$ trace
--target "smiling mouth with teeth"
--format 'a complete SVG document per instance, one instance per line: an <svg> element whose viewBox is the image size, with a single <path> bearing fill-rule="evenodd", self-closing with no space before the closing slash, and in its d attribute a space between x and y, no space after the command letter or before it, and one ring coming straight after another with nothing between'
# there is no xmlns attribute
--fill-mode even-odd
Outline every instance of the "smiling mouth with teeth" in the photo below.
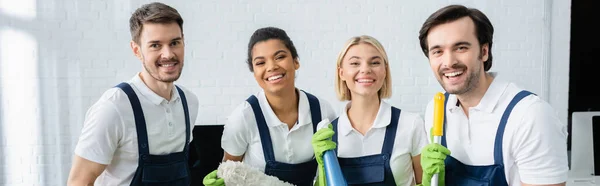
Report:
<svg viewBox="0 0 600 186"><path fill-rule="evenodd" d="M357 79L356 82L361 83L371 83L375 81L376 80L370 79Z"/></svg>
<svg viewBox="0 0 600 186"><path fill-rule="evenodd" d="M444 76L449 77L453 77L458 76L464 73L462 72L464 71L458 71L456 72L444 73Z"/></svg>
<svg viewBox="0 0 600 186"><path fill-rule="evenodd" d="M285 74L281 74L279 75L271 76L267 78L267 81L272 81L277 80L283 78Z"/></svg>
<svg viewBox="0 0 600 186"><path fill-rule="evenodd" d="M178 63L169 63L165 64L158 64L159 67L169 67L174 66Z"/></svg>

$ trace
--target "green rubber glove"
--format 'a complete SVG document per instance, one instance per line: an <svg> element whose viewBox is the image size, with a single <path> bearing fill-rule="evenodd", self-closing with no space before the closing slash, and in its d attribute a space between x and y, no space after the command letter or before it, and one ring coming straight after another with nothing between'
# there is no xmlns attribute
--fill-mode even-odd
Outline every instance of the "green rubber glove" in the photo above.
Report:
<svg viewBox="0 0 600 186"><path fill-rule="evenodd" d="M445 186L445 160L447 156L451 153L447 148L439 144L433 143L429 143L431 144L425 146L421 151L421 164L423 171L423 175L422 186L431 186L431 179L434 174L438 173L438 186ZM429 138L432 138L431 134Z"/></svg>
<svg viewBox="0 0 600 186"><path fill-rule="evenodd" d="M324 169L323 159L323 155L325 151L335 149L337 145L330 139L334 134L333 128L332 124L328 124L328 127L320 129L312 136L312 144L315 155L318 165L318 177L317 184L320 186L326 186L326 179Z"/></svg>
<svg viewBox="0 0 600 186"><path fill-rule="evenodd" d="M204 177L203 182L204 185L207 186L225 186L224 179L220 178L217 177L217 170L215 170L213 171Z"/></svg>

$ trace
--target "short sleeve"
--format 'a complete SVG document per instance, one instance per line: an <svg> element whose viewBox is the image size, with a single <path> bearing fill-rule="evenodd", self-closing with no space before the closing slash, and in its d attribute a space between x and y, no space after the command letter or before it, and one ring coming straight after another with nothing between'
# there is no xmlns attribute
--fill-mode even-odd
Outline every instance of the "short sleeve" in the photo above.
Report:
<svg viewBox="0 0 600 186"><path fill-rule="evenodd" d="M428 143L427 135L425 131L425 127L423 119L420 115L416 114L415 115L413 123L413 127L412 134L413 134L412 139L412 145L411 154L413 157L419 155L423 147L425 147Z"/></svg>
<svg viewBox="0 0 600 186"><path fill-rule="evenodd" d="M96 102L93 106L89 108L86 114L83 128L75 149L75 154L85 159L101 164L109 164L112 160L114 153L119 146L119 143L123 136L123 125L121 117L115 105L111 101L105 100Z"/></svg>
<svg viewBox="0 0 600 186"><path fill-rule="evenodd" d="M522 183L530 184L553 184L562 183L567 180L568 168L567 145L567 126L560 122L550 105L542 101L538 101L529 106L521 121L520 126L515 133L512 145L512 152L515 157L515 163L518 169Z"/></svg>
<svg viewBox="0 0 600 186"><path fill-rule="evenodd" d="M246 102L237 107L228 117L224 126L223 134L221 140L221 144L224 151L231 155L236 156L242 156L247 150L249 143L250 135L247 127L248 125L246 118L250 116L244 113L247 109L251 111L250 105Z"/></svg>

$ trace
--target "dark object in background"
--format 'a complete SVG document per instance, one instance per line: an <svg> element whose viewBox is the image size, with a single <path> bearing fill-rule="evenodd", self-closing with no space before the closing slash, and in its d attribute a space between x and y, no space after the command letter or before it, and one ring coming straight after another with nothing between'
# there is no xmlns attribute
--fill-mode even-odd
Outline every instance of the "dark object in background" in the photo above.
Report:
<svg viewBox="0 0 600 186"><path fill-rule="evenodd" d="M223 157L223 151L221 147L221 138L223 131L223 125L196 125L193 130L193 139L190 144L190 154L189 163L191 171L191 185L197 185L201 186L203 178L209 173L217 169Z"/></svg>
<svg viewBox="0 0 600 186"><path fill-rule="evenodd" d="M573 112L588 111L600 111L600 98L595 90L598 86L598 76L597 72L600 68L600 64L597 59L597 54L600 49L600 45L596 44L600 41L597 37L591 37L597 34L590 26L591 15L595 15L600 1L586 0L571 0L570 46L569 86L568 105L568 133L572 134L572 125L571 121ZM571 134L568 137L568 151L571 151Z"/></svg>

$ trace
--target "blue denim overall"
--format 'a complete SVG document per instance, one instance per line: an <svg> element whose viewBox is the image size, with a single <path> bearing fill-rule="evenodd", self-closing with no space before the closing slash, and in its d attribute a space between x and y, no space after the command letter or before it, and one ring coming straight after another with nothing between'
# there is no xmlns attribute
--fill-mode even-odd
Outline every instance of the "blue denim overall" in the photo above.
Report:
<svg viewBox="0 0 600 186"><path fill-rule="evenodd" d="M510 102L503 114L498 127L495 139L494 150L494 165L477 166L467 165L448 155L445 162L446 169L445 174L445 186L461 186L465 185L474 186L508 186L507 180L505 174L502 145L504 130L512 110L519 101L533 93L526 91L521 91ZM444 134L442 137L442 145L447 148L446 139L446 130L443 130ZM445 92L446 101L444 111L445 110L449 94Z"/></svg>
<svg viewBox="0 0 600 186"><path fill-rule="evenodd" d="M246 100L251 106L253 110L257 124L266 164L265 167L265 174L277 177L281 180L299 186L309 186L313 185L313 182L316 175L317 163L315 159L313 159L307 162L296 164L285 163L276 161L274 155L270 133L266 121L262 112L257 98L253 95ZM313 134L316 130L317 125L321 120L321 113L319 101L315 96L305 92L308 99L313 127Z"/></svg>
<svg viewBox="0 0 600 186"><path fill-rule="evenodd" d="M396 185L390 165L390 161L396 135L401 110L392 106L392 111L391 122L386 128L386 130L383 144L381 154L372 155L352 158L345 158L337 157L344 176L348 184L354 186L394 186ZM338 143L338 119L336 119L332 122L334 133L332 140L336 143ZM335 148L337 155L337 147Z"/></svg>
<svg viewBox="0 0 600 186"><path fill-rule="evenodd" d="M174 186L186 186L190 184L188 161L188 144L190 140L190 120L187 102L184 92L180 88L176 86L182 102L185 116L186 138L183 151L164 155L153 155L149 153L148 142L148 138L145 119L141 105L137 96L131 86L127 83L122 83L116 86L122 90L127 94L133 110L136 128L138 143L138 149L139 153L138 164L134 177L130 185L135 186L165 186L169 185Z"/></svg>

